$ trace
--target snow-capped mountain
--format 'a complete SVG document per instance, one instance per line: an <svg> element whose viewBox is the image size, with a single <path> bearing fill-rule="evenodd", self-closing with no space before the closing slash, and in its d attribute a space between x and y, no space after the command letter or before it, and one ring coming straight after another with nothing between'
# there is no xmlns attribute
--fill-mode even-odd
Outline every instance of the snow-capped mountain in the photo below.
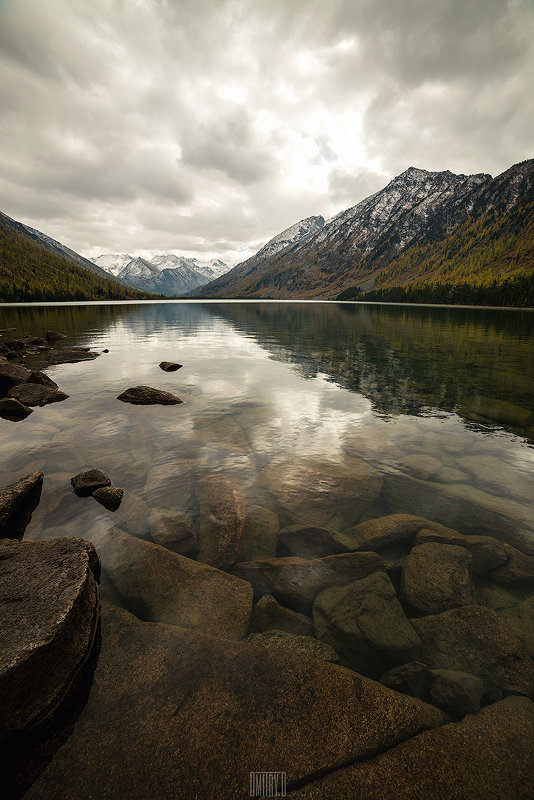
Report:
<svg viewBox="0 0 534 800"><path fill-rule="evenodd" d="M104 254L90 260L91 261L112 275L117 276L124 267L133 260L133 256L123 253L118 254Z"/></svg>
<svg viewBox="0 0 534 800"><path fill-rule="evenodd" d="M320 232L325 224L323 216L312 216L294 224L267 242L255 255L226 272L220 277L209 284L209 290L214 292L217 297L217 292L221 292L221 296L233 296L233 287L246 276L254 273L262 268L263 263L289 248L311 237ZM230 293L226 294L227 288Z"/></svg>
<svg viewBox="0 0 534 800"><path fill-rule="evenodd" d="M169 296L178 296L183 295L215 279L228 270L227 264L218 259L204 262L196 259L177 255L172 254L159 254L148 260L138 256L134 258L128 254L105 254L93 259L94 263L111 274L124 283L130 286L154 293Z"/></svg>
<svg viewBox="0 0 534 800"><path fill-rule="evenodd" d="M244 296L267 297L315 297L335 295L352 282L357 271L372 284L373 274L412 243L430 235L447 234L469 215L475 201L477 191L492 181L488 174L456 175L449 171L433 172L410 167L381 190L322 224L310 233L291 240L289 229L273 239L253 257L202 289L198 294L208 297L239 297ZM286 243L283 248L269 247L278 241Z"/></svg>

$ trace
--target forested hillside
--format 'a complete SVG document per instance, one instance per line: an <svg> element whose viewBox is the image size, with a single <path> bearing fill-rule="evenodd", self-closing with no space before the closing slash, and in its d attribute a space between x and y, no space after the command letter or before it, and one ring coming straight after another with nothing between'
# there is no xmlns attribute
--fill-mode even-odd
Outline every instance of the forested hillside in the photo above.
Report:
<svg viewBox="0 0 534 800"><path fill-rule="evenodd" d="M151 295L132 289L89 270L72 262L68 258L54 254L39 242L22 231L14 229L9 220L0 215L0 302L50 301L122 299L149 299Z"/></svg>
<svg viewBox="0 0 534 800"><path fill-rule="evenodd" d="M534 201L513 208L501 217L496 209L475 219L471 217L445 239L410 246L380 272L371 291L364 292L355 287L340 293L337 299L361 299L386 301L481 304L515 306L534 306Z"/></svg>

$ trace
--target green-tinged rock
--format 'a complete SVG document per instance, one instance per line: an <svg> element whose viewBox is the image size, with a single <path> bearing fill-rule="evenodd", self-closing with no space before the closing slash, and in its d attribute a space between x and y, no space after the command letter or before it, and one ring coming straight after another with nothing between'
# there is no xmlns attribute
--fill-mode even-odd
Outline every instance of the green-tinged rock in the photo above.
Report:
<svg viewBox="0 0 534 800"><path fill-rule="evenodd" d="M333 586L323 591L316 597L313 608L314 625L317 637L333 647L339 654L343 664L369 677L377 678L392 667L416 659L421 652L421 640L404 614L391 581L384 572L377 572L345 586Z"/></svg>

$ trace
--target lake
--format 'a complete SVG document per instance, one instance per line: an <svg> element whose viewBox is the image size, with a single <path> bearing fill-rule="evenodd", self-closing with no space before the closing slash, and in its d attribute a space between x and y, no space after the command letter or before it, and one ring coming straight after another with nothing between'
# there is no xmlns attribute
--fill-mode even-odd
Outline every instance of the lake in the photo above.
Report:
<svg viewBox="0 0 534 800"><path fill-rule="evenodd" d="M0 307L0 328L17 327L16 337L56 330L68 336L57 347L84 346L103 353L93 361L45 368L70 399L39 408L21 423L0 419L1 485L39 468L45 475L42 498L25 535L26 540L77 535L95 543L103 564L101 598L150 620L149 604L114 578L114 528L151 543L155 512L180 515L182 525L198 531L201 507L196 485L212 475L225 477L252 518L244 561L293 555L308 557L344 552L336 536L360 523L396 513L416 515L469 536L488 535L534 556L534 313L511 310L400 306L322 302L173 302L75 304ZM482 567L470 586L478 603L504 613L533 597L530 577L494 585ZM116 513L72 492L69 478L89 467L99 467L126 493ZM116 400L122 390L141 384L176 393L183 402L175 406L134 406ZM384 548L390 578L398 589L406 551ZM157 366L164 360L183 364L179 371L167 374ZM28 367L43 366L43 354L26 357ZM168 545L177 552L189 546L183 539ZM311 608L296 608L311 618ZM330 539L315 529L328 529Z"/></svg>

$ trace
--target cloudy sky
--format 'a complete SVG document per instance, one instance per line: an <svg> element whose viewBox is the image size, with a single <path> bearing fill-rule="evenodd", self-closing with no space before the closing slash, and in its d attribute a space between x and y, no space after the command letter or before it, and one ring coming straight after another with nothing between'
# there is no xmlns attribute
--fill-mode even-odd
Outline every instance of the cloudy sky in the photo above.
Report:
<svg viewBox="0 0 534 800"><path fill-rule="evenodd" d="M298 219L319 213L326 217L361 200L411 165L434 170L499 173L515 162L533 156L534 0L0 0L0 210L53 236L86 256L115 251L147 255L169 251L236 262Z"/></svg>

